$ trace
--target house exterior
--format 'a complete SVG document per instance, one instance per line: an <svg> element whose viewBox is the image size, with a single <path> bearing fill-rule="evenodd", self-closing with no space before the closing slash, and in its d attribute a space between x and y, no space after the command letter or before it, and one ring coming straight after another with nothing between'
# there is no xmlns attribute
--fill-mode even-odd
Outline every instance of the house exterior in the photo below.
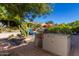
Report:
<svg viewBox="0 0 79 59"><path fill-rule="evenodd" d="M56 26L54 24L50 24L42 23L41 26L44 27L49 27Z"/></svg>

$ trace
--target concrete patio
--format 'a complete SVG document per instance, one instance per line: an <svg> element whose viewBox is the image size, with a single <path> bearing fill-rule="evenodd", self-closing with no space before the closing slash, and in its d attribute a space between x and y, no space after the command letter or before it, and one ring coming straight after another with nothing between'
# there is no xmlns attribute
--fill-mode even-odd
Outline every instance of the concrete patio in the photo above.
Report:
<svg viewBox="0 0 79 59"><path fill-rule="evenodd" d="M13 49L12 48L9 52L16 54L17 57L17 55L20 56L57 56L54 54L52 54L48 52L41 49L35 47L33 43L29 43L31 44L26 45Z"/></svg>

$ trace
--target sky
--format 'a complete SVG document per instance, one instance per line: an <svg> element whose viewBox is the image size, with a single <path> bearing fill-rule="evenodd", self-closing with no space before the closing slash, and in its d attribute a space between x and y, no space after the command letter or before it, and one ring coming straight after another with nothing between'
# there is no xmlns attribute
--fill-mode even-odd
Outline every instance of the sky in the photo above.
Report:
<svg viewBox="0 0 79 59"><path fill-rule="evenodd" d="M63 23L69 23L74 21L79 20L79 3L56 3L52 6L55 6L53 8L53 12L49 13L51 14L46 16L47 17L41 16L43 17L37 18L33 21L35 22L44 23L48 21L53 21L53 22L58 24Z"/></svg>

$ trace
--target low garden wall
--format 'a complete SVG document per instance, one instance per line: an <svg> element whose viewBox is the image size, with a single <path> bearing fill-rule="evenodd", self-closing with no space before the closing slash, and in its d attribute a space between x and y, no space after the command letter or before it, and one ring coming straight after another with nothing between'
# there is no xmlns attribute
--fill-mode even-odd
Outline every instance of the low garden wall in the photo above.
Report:
<svg viewBox="0 0 79 59"><path fill-rule="evenodd" d="M77 35L72 35L71 38L71 46L72 48L78 46L79 46L79 34L75 34Z"/></svg>
<svg viewBox="0 0 79 59"><path fill-rule="evenodd" d="M70 36L69 38L70 35L61 34L49 33L45 33L44 36L42 44L43 47L42 48L47 51L53 53L57 55L61 55L64 56L69 55L70 47Z"/></svg>

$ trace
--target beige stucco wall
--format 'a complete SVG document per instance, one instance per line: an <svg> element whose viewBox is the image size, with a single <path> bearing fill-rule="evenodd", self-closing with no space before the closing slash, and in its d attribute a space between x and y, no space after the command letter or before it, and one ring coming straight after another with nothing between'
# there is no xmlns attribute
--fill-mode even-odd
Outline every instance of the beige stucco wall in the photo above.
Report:
<svg viewBox="0 0 79 59"><path fill-rule="evenodd" d="M65 56L69 54L70 46L70 38L67 37L70 35L57 34L50 33L46 33L45 35L44 33L43 45L43 49L52 53L56 53L54 54Z"/></svg>

